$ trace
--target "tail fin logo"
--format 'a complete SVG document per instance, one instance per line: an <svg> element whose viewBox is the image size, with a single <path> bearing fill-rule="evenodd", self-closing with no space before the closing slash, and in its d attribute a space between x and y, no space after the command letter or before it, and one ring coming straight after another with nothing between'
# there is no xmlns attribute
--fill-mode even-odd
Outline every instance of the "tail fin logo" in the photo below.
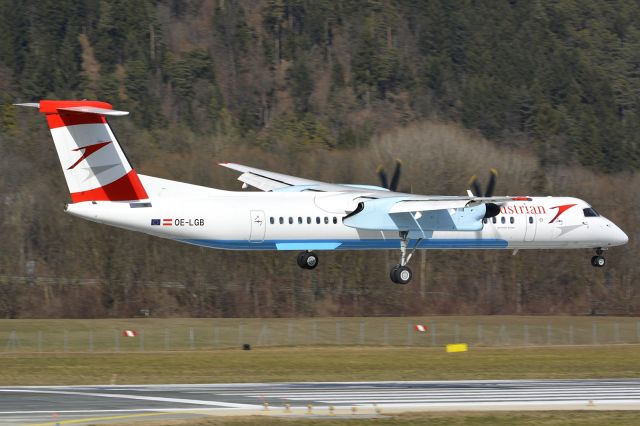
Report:
<svg viewBox="0 0 640 426"><path fill-rule="evenodd" d="M102 141L104 142L99 142L95 144L86 146L75 149L72 151L79 151L84 150L80 158L71 166L66 170L70 170L74 168L81 162L99 150L112 142L113 141Z"/></svg>

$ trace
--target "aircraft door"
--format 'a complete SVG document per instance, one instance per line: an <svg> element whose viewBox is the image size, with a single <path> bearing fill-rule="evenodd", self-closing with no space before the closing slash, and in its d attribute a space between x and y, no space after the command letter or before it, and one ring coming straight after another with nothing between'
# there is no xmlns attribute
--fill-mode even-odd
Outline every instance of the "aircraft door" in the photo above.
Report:
<svg viewBox="0 0 640 426"><path fill-rule="evenodd" d="M254 210L250 210L250 216L251 224L249 241L257 243L264 241L264 239L266 228L265 216L264 211Z"/></svg>
<svg viewBox="0 0 640 426"><path fill-rule="evenodd" d="M526 222L525 227L526 225L524 241L533 241L535 238L536 233L537 229L537 217L534 215L527 215L525 221L526 219Z"/></svg>

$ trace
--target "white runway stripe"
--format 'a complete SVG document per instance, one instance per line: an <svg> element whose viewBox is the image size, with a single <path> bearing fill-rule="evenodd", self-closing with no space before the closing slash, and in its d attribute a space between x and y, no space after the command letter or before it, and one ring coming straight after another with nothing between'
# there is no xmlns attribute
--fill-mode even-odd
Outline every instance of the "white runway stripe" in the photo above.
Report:
<svg viewBox="0 0 640 426"><path fill-rule="evenodd" d="M166 402L210 406L234 408L256 408L260 407L259 405L232 403L219 401L199 400L176 398L154 397L148 396L121 394L113 393L75 392L54 390L48 391L44 390L26 389L0 389L0 392L23 393L32 393L62 395L70 395L78 397L88 396L104 398L113 398L162 402Z"/></svg>

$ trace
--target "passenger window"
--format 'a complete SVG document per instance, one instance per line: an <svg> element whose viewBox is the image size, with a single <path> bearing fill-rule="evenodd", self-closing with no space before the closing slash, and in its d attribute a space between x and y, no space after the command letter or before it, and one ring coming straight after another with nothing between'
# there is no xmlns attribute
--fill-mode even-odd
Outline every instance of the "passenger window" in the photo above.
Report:
<svg viewBox="0 0 640 426"><path fill-rule="evenodd" d="M585 217L598 217L600 216L595 209L591 208L586 208L582 210Z"/></svg>
<svg viewBox="0 0 640 426"><path fill-rule="evenodd" d="M510 223L513 224L514 224L515 221L513 216L511 217L510 218Z"/></svg>
<svg viewBox="0 0 640 426"><path fill-rule="evenodd" d="M492 219L492 223L495 224L496 224L496 217L493 217Z"/></svg>
<svg viewBox="0 0 640 426"><path fill-rule="evenodd" d="M279 217L279 223L282 224L284 223L284 221L283 217Z"/></svg>
<svg viewBox="0 0 640 426"><path fill-rule="evenodd" d="M298 224L302 224L303 223L303 219L302 217L298 217Z"/></svg>
<svg viewBox="0 0 640 426"><path fill-rule="evenodd" d="M289 217L289 224L293 224L293 218L291 217Z"/></svg>
<svg viewBox="0 0 640 426"><path fill-rule="evenodd" d="M312 221L311 217L307 217L307 224L311 224L312 222Z"/></svg>
<svg viewBox="0 0 640 426"><path fill-rule="evenodd" d="M505 224L506 220L504 216L501 218L501 224Z"/></svg>
<svg viewBox="0 0 640 426"><path fill-rule="evenodd" d="M529 218L529 223L532 224L534 223L534 219L531 215Z"/></svg>
<svg viewBox="0 0 640 426"><path fill-rule="evenodd" d="M337 217L334 216L333 219L333 224L337 224Z"/></svg>
<svg viewBox="0 0 640 426"><path fill-rule="evenodd" d="M316 217L316 224L320 224L321 223L321 219L320 217Z"/></svg>
<svg viewBox="0 0 640 426"><path fill-rule="evenodd" d="M275 222L274 217L270 217L270 224L274 224Z"/></svg>
<svg viewBox="0 0 640 426"><path fill-rule="evenodd" d="M324 217L324 223L327 224L329 223L329 219L328 217Z"/></svg>

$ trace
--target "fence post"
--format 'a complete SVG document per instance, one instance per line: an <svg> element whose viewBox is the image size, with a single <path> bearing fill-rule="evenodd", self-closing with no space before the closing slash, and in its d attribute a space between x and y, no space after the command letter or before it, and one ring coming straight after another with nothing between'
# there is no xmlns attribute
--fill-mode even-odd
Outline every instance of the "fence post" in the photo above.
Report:
<svg viewBox="0 0 640 426"><path fill-rule="evenodd" d="M68 331L66 328L63 333L63 350L64 352L68 352Z"/></svg>
<svg viewBox="0 0 640 426"><path fill-rule="evenodd" d="M292 345L293 343L293 325L291 320L288 321L287 332L287 341L288 345Z"/></svg>
<svg viewBox="0 0 640 426"><path fill-rule="evenodd" d="M191 326L189 329L189 340L190 350L194 350L195 349L194 334L194 330Z"/></svg>
<svg viewBox="0 0 640 426"><path fill-rule="evenodd" d="M213 344L216 349L219 345L219 328L216 326L214 326L213 331Z"/></svg>
<svg viewBox="0 0 640 426"><path fill-rule="evenodd" d="M335 326L336 328L335 333L336 339L336 343L337 345L341 345L341 322L338 320L337 320Z"/></svg>
<svg viewBox="0 0 640 426"><path fill-rule="evenodd" d="M360 324L360 334L359 343L362 345L364 345L365 341L365 325L364 321L361 321Z"/></svg>
<svg viewBox="0 0 640 426"><path fill-rule="evenodd" d="M141 330L140 328L139 341L139 350L143 352L144 352L145 349L144 344L144 328L142 328Z"/></svg>
<svg viewBox="0 0 640 426"><path fill-rule="evenodd" d="M385 320L383 330L383 337L384 345L388 345L389 343L389 327L388 322L389 321Z"/></svg>
<svg viewBox="0 0 640 426"><path fill-rule="evenodd" d="M597 344L597 325L595 321L592 324L592 344L595 345Z"/></svg>
<svg viewBox="0 0 640 426"><path fill-rule="evenodd" d="M636 333L637 335L637 340L640 344L640 321L637 321Z"/></svg>
<svg viewBox="0 0 640 426"><path fill-rule="evenodd" d="M37 334L37 344L38 352L42 352L42 332L40 329Z"/></svg>
<svg viewBox="0 0 640 426"><path fill-rule="evenodd" d="M455 343L460 343L460 330L459 325L460 324L456 323L454 328L455 338Z"/></svg>
<svg viewBox="0 0 640 426"><path fill-rule="evenodd" d="M90 330L89 333L89 351L93 353L94 347L93 330Z"/></svg>
<svg viewBox="0 0 640 426"><path fill-rule="evenodd" d="M482 324L478 324L477 329L477 340L476 344L479 345L481 345L483 340L483 326Z"/></svg>
<svg viewBox="0 0 640 426"><path fill-rule="evenodd" d="M317 322L318 321L314 320L312 326L312 342L314 345L317 344Z"/></svg>
<svg viewBox="0 0 640 426"><path fill-rule="evenodd" d="M413 338L412 340L413 335L412 330L412 325L413 324L409 323L407 325L407 346L411 346L413 343Z"/></svg>
<svg viewBox="0 0 640 426"><path fill-rule="evenodd" d="M617 321L614 325L614 343L619 343L620 338L619 333L619 324Z"/></svg>
<svg viewBox="0 0 640 426"><path fill-rule="evenodd" d="M500 328L499 337L500 345L508 345L508 337L507 330L505 324L501 324Z"/></svg>
<svg viewBox="0 0 640 426"><path fill-rule="evenodd" d="M10 334L9 338L7 342L6 349L4 350L15 352L16 350L16 341L17 339L15 330L12 330Z"/></svg>
<svg viewBox="0 0 640 426"><path fill-rule="evenodd" d="M165 327L164 334L164 349L165 351L169 351L170 347L170 330L166 328Z"/></svg>
<svg viewBox="0 0 640 426"><path fill-rule="evenodd" d="M433 322L430 327L431 333L432 346L436 346L437 344L437 329L436 324L437 323Z"/></svg>
<svg viewBox="0 0 640 426"><path fill-rule="evenodd" d="M118 330L114 329L114 350L115 352L119 352L119 334Z"/></svg>
<svg viewBox="0 0 640 426"><path fill-rule="evenodd" d="M547 324L547 344L550 345L551 345L552 335L552 331L551 324Z"/></svg>
<svg viewBox="0 0 640 426"><path fill-rule="evenodd" d="M243 344L244 338L244 324L239 324L238 329L238 344L239 346Z"/></svg>
<svg viewBox="0 0 640 426"><path fill-rule="evenodd" d="M569 344L572 345L574 344L574 325L572 324L570 324L569 329Z"/></svg>

